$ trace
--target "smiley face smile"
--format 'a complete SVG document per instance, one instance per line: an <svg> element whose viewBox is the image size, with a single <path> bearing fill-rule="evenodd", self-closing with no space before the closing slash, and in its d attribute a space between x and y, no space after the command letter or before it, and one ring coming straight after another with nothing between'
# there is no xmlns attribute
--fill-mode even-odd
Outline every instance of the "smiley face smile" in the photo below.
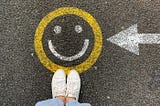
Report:
<svg viewBox="0 0 160 106"><path fill-rule="evenodd" d="M85 53L89 45L89 39L85 39L83 47L81 51L77 54L73 56L67 57L68 56L64 56L60 54L56 51L54 46L53 45L51 40L48 40L48 42L49 48L53 55L60 59L60 60L67 61L72 61L77 59L83 56Z"/></svg>

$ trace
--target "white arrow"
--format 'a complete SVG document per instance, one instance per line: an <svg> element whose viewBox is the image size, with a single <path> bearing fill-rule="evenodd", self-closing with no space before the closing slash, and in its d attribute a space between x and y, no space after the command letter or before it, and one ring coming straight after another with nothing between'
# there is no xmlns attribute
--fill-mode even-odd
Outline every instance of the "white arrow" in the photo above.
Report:
<svg viewBox="0 0 160 106"><path fill-rule="evenodd" d="M138 33L137 24L136 24L134 25L133 25L125 30L124 30L113 36L107 39L109 41L121 47L122 48L123 48L137 55L139 55L139 44L160 44L160 34L148 34L150 33L144 34L140 34Z"/></svg>

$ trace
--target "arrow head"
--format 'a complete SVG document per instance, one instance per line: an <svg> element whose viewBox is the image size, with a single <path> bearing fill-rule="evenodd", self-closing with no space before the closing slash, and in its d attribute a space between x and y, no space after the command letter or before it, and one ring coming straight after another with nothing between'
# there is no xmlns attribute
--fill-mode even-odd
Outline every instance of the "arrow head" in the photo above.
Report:
<svg viewBox="0 0 160 106"><path fill-rule="evenodd" d="M139 55L139 45L140 39L138 35L137 24L135 24L133 25L125 30L124 30L113 36L107 39L109 41L121 47L122 48L123 48L137 55Z"/></svg>

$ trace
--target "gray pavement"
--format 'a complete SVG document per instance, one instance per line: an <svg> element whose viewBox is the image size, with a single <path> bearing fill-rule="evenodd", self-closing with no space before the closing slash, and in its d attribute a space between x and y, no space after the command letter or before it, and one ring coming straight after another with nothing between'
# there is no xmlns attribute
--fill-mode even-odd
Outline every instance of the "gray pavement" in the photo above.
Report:
<svg viewBox="0 0 160 106"><path fill-rule="evenodd" d="M83 0L25 0L27 1L19 0L0 0L0 106L33 106L38 101L51 98L51 80L53 73L46 69L40 62L35 52L34 43L34 39L35 31L42 18L50 12L60 7L69 7L73 6L85 10L94 16L100 25L103 33L103 49L101 54L96 63L88 70L81 74L82 86L79 102L88 102L95 106L160 106L160 45L154 44L146 44L140 45L140 55L136 55L106 40L110 37L129 27L134 24L138 24L138 29L139 33L160 33L160 4L159 0L91 0L87 1ZM91 40L91 44L85 55L77 61L67 63L59 60L52 56L46 45L47 38L50 38L53 33L52 25L59 23L62 26L70 25L69 28L67 26L64 33L70 37L64 38L61 34L60 37L52 36L52 40L55 40L55 46L60 47L56 49L65 55L71 55L77 53L80 49L82 47L84 36L80 35L80 39L72 35L72 31L70 28L77 24L81 24L85 30L84 34L88 35L92 35L91 28L82 20L75 16L67 16L56 20L47 27L45 32L46 38L43 38L43 42L46 49L47 55L49 58L54 59L57 64L68 66L79 64L87 58L93 48L94 38L86 37ZM68 45L74 45L72 46L66 46Z"/></svg>

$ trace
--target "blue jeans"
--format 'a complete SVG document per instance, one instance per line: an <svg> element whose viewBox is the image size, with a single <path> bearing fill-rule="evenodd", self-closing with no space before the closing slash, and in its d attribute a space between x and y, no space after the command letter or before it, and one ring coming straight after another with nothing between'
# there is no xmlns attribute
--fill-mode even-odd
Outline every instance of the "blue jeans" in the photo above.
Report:
<svg viewBox="0 0 160 106"><path fill-rule="evenodd" d="M37 102L35 106L64 106L64 103L60 100L56 98L54 98L52 99L45 100L43 101ZM66 104L66 106L91 106L91 104L85 103L79 103L78 101L74 100L71 101Z"/></svg>

